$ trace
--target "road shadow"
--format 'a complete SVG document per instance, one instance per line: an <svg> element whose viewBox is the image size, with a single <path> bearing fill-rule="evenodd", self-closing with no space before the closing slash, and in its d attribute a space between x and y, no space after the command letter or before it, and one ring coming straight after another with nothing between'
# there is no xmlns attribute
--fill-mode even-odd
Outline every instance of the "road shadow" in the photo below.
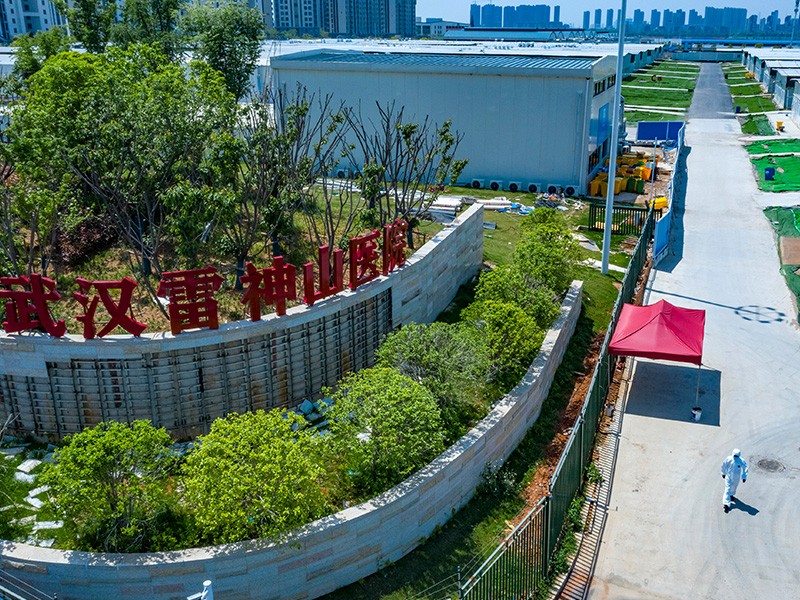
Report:
<svg viewBox="0 0 800 600"><path fill-rule="evenodd" d="M739 510L753 516L757 515L760 511L758 509L741 501L739 498L735 498L731 500L731 510Z"/></svg>
<svg viewBox="0 0 800 600"><path fill-rule="evenodd" d="M669 247L667 255L655 266L655 270L671 273L682 259L684 246L684 222L685 202L689 173L686 167L688 157L691 152L691 146L684 145L678 157L675 167L676 171L675 186L673 197Z"/></svg>
<svg viewBox="0 0 800 600"><path fill-rule="evenodd" d="M624 413L656 418L683 421L692 421L692 409L695 405L697 386L698 369L694 366L686 366L663 362L656 362L637 359L630 390ZM720 427L720 406L721 372L704 366L700 372L700 380L699 405L702 409L701 419L695 424Z"/></svg>
<svg viewBox="0 0 800 600"><path fill-rule="evenodd" d="M757 305L743 305L737 307L701 299L696 297L679 294L659 289L651 289L650 292L654 292L663 296L686 299L696 302L734 311L736 315L744 320L764 324L776 322L782 322L789 319L786 314L773 307Z"/></svg>

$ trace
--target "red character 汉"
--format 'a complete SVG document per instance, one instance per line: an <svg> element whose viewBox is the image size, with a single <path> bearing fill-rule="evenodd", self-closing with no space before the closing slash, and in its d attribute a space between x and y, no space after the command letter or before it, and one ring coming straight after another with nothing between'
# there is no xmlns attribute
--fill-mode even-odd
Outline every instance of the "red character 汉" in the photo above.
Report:
<svg viewBox="0 0 800 600"><path fill-rule="evenodd" d="M408 224L405 220L396 219L393 224L384 226L383 231L383 263L382 273L384 276L395 269L403 266L406 261L405 253Z"/></svg>
<svg viewBox="0 0 800 600"><path fill-rule="evenodd" d="M350 239L349 243L350 257L350 287L352 291L358 287L378 277L380 273L377 266L378 252L377 253L378 245L376 241L380 236L379 230L373 230L371 233L355 238Z"/></svg>
<svg viewBox="0 0 800 600"><path fill-rule="evenodd" d="M132 302L132 292L138 284L126 276L122 281L91 281L78 277L77 282L81 292L77 292L72 295L84 308L84 314L76 316L77 320L84 325L84 337L91 340L96 336L101 338L110 333L118 326L138 338L147 326L133 319ZM109 319L100 331L96 333L95 316L100 301L108 314ZM87 294L93 286L97 292L91 299ZM119 291L119 299L115 300L111 294L112 290Z"/></svg>
<svg viewBox="0 0 800 600"><path fill-rule="evenodd" d="M168 310L172 334L176 335L186 330L205 327L212 329L218 329L218 322L217 301L213 298L214 294L221 286L223 279L211 265L201 269L169 272L163 273L157 292L157 296L169 299Z"/></svg>
<svg viewBox="0 0 800 600"><path fill-rule="evenodd" d="M0 283L10 289L0 289L0 297L9 299L5 304L7 321L3 323L4 330L8 333L15 333L28 330L34 330L41 327L50 335L54 337L62 337L66 332L66 326L63 320L54 321L47 303L59 301L61 295L55 291L55 281L37 274L31 274L29 278L24 276L14 277L0 277ZM22 290L14 290L13 286L21 286Z"/></svg>
<svg viewBox="0 0 800 600"><path fill-rule="evenodd" d="M304 302L311 306L317 301L336 294L344 290L343 275L343 251L339 249L334 251L333 280L331 285L330 268L330 252L329 245L318 247L319 265L320 263L319 290L315 290L314 279L314 263L307 263L303 265L304 273Z"/></svg>
<svg viewBox="0 0 800 600"><path fill-rule="evenodd" d="M283 256L275 256L273 260L273 267L259 270L251 263L246 263L247 275L240 277L241 281L249 285L241 300L243 304L249 304L251 320L255 322L261 320L261 299L268 306L274 303L276 307L276 313L283 316L286 312L286 300L296 300L296 267L290 264L284 264Z"/></svg>

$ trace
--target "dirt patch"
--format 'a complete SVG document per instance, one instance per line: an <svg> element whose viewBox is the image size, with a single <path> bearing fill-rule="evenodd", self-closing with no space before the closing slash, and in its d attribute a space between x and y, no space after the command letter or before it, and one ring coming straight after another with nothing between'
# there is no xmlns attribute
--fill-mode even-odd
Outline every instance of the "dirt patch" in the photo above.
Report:
<svg viewBox="0 0 800 600"><path fill-rule="evenodd" d="M780 250L781 260L783 265L800 265L800 238L780 237Z"/></svg>

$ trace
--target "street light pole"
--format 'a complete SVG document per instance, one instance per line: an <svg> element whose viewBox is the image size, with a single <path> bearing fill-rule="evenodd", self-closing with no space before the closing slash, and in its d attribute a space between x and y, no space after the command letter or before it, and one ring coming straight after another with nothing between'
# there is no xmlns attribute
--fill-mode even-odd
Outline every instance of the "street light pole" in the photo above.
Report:
<svg viewBox="0 0 800 600"><path fill-rule="evenodd" d="M794 17L792 24L792 29L791 40L790 45L793 45L798 14L798 10L800 9L800 0L795 0Z"/></svg>
<svg viewBox="0 0 800 600"><path fill-rule="evenodd" d="M619 23L619 40L614 95L614 103L612 123L607 192L602 255L602 274L608 274L611 239L611 230L613 219L613 211L614 189L616 174L617 149L619 141L619 131L621 96L621 84L623 76L624 41L626 18L626 0L622 0Z"/></svg>

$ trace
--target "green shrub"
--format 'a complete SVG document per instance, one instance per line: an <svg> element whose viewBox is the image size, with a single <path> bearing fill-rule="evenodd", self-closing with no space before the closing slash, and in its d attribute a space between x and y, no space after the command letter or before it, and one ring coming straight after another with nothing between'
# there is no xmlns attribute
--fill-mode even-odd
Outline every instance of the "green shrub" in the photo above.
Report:
<svg viewBox="0 0 800 600"><path fill-rule="evenodd" d="M573 236L563 215L554 209L540 208L523 220L524 235L515 249L513 257L514 263L530 280L539 281L559 295L565 291L573 279L575 267L580 259L580 246Z"/></svg>
<svg viewBox="0 0 800 600"><path fill-rule="evenodd" d="M491 357L504 380L516 382L525 372L538 351L544 338L544 333L532 316L528 315L522 308L512 303L493 300L486 300L473 303L462 311L462 319L469 322L486 336Z"/></svg>
<svg viewBox="0 0 800 600"><path fill-rule="evenodd" d="M482 395L485 385L492 377L492 366L485 337L474 328L464 324L433 323L427 326L411 323L386 337L376 354L378 367L390 367L420 383L433 393L439 405L448 443L452 443L467 431L469 423L483 416Z"/></svg>
<svg viewBox="0 0 800 600"><path fill-rule="evenodd" d="M157 429L147 421L135 421L131 425L106 421L67 438L65 446L56 452L57 463L47 466L40 478L42 484L50 486L50 502L55 511L64 517L66 531L72 534L74 547L81 550L116 552L138 552L161 549L174 538L175 547L182 542L177 534L166 534L158 529L156 523L177 522L175 518L164 519L168 513L174 516L180 513L175 504L175 498L168 493L168 483L175 470L177 458L169 452L171 440L163 428Z"/></svg>
<svg viewBox="0 0 800 600"><path fill-rule="evenodd" d="M533 279L516 265L504 265L481 273L475 296L475 301L483 301L490 300L513 303L523 309L528 315L532 316L538 326L544 330L548 329L558 314L559 308L553 291L541 282Z"/></svg>
<svg viewBox="0 0 800 600"><path fill-rule="evenodd" d="M308 431L300 429L302 418L285 410L235 414L214 421L209 434L200 438L200 446L189 455L186 462L184 483L186 500L196 513L197 522L204 540L209 543L226 543L252 538L282 539L294 529L325 514L329 508L322 490L324 471L320 458L322 442Z"/></svg>
<svg viewBox="0 0 800 600"><path fill-rule="evenodd" d="M340 466L343 479L356 495L376 494L400 482L438 456L444 449L443 425L436 399L430 391L412 379L391 368L374 368L347 375L339 384L339 389L331 397L335 403L328 414L331 421L330 428L337 453L342 462Z"/></svg>

